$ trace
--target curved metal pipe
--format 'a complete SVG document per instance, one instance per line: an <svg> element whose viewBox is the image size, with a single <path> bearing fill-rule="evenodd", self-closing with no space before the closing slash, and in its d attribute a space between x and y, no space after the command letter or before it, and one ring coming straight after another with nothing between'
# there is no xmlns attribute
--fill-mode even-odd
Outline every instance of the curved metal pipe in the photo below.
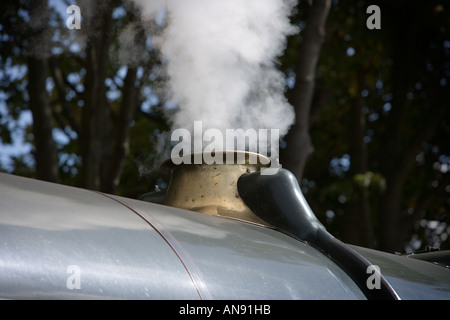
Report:
<svg viewBox="0 0 450 320"><path fill-rule="evenodd" d="M315 216L302 194L296 178L290 171L281 168L275 175L262 175L258 172L243 174L238 181L238 192L248 207L259 217L279 230L311 245L330 258L344 270L353 280L368 299L399 299L398 295L382 274L379 274L380 280L380 288L369 289L367 285L368 273L368 267L372 265L367 259L331 235Z"/></svg>

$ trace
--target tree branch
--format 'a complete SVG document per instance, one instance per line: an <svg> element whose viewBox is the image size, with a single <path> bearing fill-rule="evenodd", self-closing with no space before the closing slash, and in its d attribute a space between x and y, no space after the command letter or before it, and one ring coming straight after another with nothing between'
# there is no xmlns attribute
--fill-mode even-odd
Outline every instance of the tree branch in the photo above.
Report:
<svg viewBox="0 0 450 320"><path fill-rule="evenodd" d="M125 79L124 79L122 99L118 121L116 128L116 133L115 137L113 155L111 159L111 163L106 177L102 181L102 190L109 193L114 193L120 182L120 174L122 170L124 160L129 151L129 127L135 113L137 102L136 98L137 96L137 91L135 86L137 70L135 67L129 67Z"/></svg>
<svg viewBox="0 0 450 320"><path fill-rule="evenodd" d="M81 133L80 125L76 119L72 111L69 107L66 98L66 89L64 85L64 80L65 78L61 69L59 65L56 61L55 57L52 56L50 59L50 64L51 68L50 69L55 85L57 92L58 92L59 102L61 106L63 115L67 120L72 129L76 132L79 137Z"/></svg>
<svg viewBox="0 0 450 320"><path fill-rule="evenodd" d="M35 52L36 43L32 43L37 39L44 43L42 47L49 47L50 38L47 35L48 24L48 19L42 18L42 15L48 14L47 1L43 0L37 1L30 2L30 20L33 27L31 36L27 62L28 72L28 82L29 104L33 118L33 130L36 153L35 152L37 178L48 181L56 182L59 180L58 173L58 164L57 160L56 147L53 141L51 111L46 89L46 80L48 69L48 52Z"/></svg>
<svg viewBox="0 0 450 320"><path fill-rule="evenodd" d="M82 110L82 125L83 129L81 137L83 166L81 172L81 176L82 186L89 189L100 190L101 186L101 172L109 162L102 163L103 155L111 146L111 129L110 109L106 96L106 88L104 83L107 73L108 51L111 39L110 38L111 34L110 29L112 21L112 1L105 1L95 0L93 6L94 10L93 15L85 24L90 31L87 48L87 58L84 95L85 99L85 104Z"/></svg>
<svg viewBox="0 0 450 320"><path fill-rule="evenodd" d="M295 124L291 128L286 138L287 147L283 154L282 162L285 167L293 172L299 181L302 177L307 158L313 151L313 147L309 133L309 118L314 90L316 66L320 53L321 47L325 37L325 26L331 5L331 0L315 0L312 4L307 20L305 29L303 30L304 38L299 50L299 55L295 70L296 76L296 82L292 94L291 102L295 108L296 118Z"/></svg>

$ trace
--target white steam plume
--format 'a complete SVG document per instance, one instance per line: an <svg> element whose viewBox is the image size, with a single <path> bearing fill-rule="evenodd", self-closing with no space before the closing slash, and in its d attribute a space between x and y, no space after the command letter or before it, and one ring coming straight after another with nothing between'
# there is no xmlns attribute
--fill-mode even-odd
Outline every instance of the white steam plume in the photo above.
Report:
<svg viewBox="0 0 450 320"><path fill-rule="evenodd" d="M201 120L203 124L203 129L216 128L221 130L237 128L278 129L281 136L285 135L294 121L295 114L293 108L287 101L284 95L285 85L284 75L276 68L276 58L285 50L286 36L297 32L297 28L290 24L289 16L297 1L291 0L132 0L140 7L144 19L154 19L164 9L167 15L165 30L154 41L168 61L167 69L172 100L179 106L179 110L175 115L173 120L174 128L182 128L191 129L194 121Z"/></svg>

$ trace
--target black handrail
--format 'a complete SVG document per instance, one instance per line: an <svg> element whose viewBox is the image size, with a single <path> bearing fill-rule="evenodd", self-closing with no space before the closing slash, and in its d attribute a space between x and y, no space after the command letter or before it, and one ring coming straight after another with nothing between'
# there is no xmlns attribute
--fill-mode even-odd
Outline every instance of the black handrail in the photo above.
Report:
<svg viewBox="0 0 450 320"><path fill-rule="evenodd" d="M279 169L277 173L272 175L262 175L259 171L242 175L238 181L238 192L248 207L262 219L279 230L299 240L306 242L327 256L342 268L358 286L368 299L381 299L398 300L399 296L381 273L379 272L380 288L371 288L367 285L368 273L368 267L372 265L367 259L342 242L331 235L316 217L307 203L301 191L296 178L291 172L285 169Z"/></svg>

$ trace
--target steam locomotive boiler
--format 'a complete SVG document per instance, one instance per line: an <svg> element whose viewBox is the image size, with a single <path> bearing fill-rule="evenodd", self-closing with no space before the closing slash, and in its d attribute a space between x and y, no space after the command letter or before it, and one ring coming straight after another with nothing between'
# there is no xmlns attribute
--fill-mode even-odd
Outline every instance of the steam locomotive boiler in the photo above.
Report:
<svg viewBox="0 0 450 320"><path fill-rule="evenodd" d="M276 174L262 175L263 163L250 161L249 153L245 153L243 164L164 164L173 173L167 192L146 194L138 200L0 173L0 298L11 299L233 299L450 299L450 252L442 251L409 255L397 255L346 244L333 237L317 219L305 200L296 180L288 170L280 169Z"/></svg>

